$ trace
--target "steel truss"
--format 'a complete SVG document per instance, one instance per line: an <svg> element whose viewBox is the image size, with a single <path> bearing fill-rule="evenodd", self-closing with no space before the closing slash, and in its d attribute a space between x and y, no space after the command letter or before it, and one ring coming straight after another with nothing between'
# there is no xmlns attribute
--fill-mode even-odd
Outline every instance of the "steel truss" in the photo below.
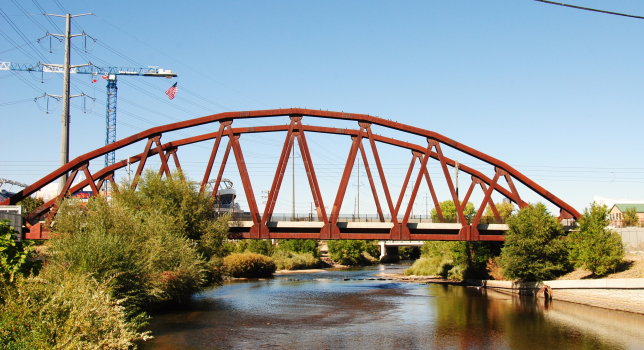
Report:
<svg viewBox="0 0 644 350"><path fill-rule="evenodd" d="M130 158L130 163L139 163L131 187L135 189L148 157L159 155L161 162L160 175L172 176L168 164L171 155L177 169L181 169L177 153L179 146L215 139L200 188L203 193L210 178L216 155L222 141L227 139L227 145L213 188L218 189L231 149L239 170L252 219L252 226L231 228L231 237L260 239L277 238L352 239L498 241L504 238L499 234L481 234L478 227L482 215L488 204L499 222L501 218L491 198L494 191L508 198L522 208L527 205L521 198L514 184L513 179L523 184L560 209L560 219L577 219L581 216L575 209L509 165L501 161L435 132L367 115L294 108L289 109L231 112L216 114L152 128L80 156L2 202L1 205L12 205L66 174L71 173L61 194L27 215L26 221L32 222L48 211L50 219L55 214L57 201L89 185L94 193L98 193L105 181L111 181L113 190L119 190L114 179L114 171L127 166L127 160L122 160L91 174L88 167L90 161L142 140L148 140L143 152ZM316 209L319 224L297 230L277 230L271 220L290 154L296 140L299 147ZM240 144L240 136L249 133L280 132L286 132L286 136L264 212L260 215ZM346 135L353 140L330 214L326 212L305 134L310 132ZM413 204L424 178L429 189L440 220L445 223L427 166L429 158L439 162L457 212L459 225L456 229L432 230L410 229L409 220ZM339 213L358 151L360 152L373 195L381 228L352 230L338 224ZM400 193L395 204L389 190L376 144L391 145L411 150L411 162ZM463 202L459 202L448 168L456 166L455 161L443 155L442 147L446 145L496 167L493 179L472 168L459 163L459 169L473 177ZM220 122L218 131L162 144L160 140L163 133L216 122ZM386 224L362 141L369 142L392 221ZM375 134L371 130L372 124L425 137L428 144L419 145ZM290 116L290 124L282 125L232 128L235 119ZM358 122L358 129L342 129L302 124L302 118L307 116ZM467 203L477 184L485 195L472 224L467 224L461 203ZM401 220L404 196L416 162L420 162L420 169ZM72 187L75 177L80 170L86 175L84 180ZM501 176L506 180L507 188L498 183Z"/></svg>

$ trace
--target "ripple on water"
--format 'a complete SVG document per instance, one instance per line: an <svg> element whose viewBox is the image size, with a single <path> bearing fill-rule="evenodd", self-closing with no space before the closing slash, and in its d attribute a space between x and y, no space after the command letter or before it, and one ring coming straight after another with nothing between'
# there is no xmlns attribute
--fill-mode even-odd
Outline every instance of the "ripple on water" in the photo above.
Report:
<svg viewBox="0 0 644 350"><path fill-rule="evenodd" d="M140 345L145 349L186 349L219 348L250 349L280 347L290 349L372 349L391 348L414 349L489 349L639 349L644 343L644 316L554 301L550 303L473 288L433 284L427 285L374 279L378 273L402 271L400 264L367 268L318 272L284 276L266 280L228 283L200 294L192 304L182 309L154 315L149 328L156 338Z"/></svg>

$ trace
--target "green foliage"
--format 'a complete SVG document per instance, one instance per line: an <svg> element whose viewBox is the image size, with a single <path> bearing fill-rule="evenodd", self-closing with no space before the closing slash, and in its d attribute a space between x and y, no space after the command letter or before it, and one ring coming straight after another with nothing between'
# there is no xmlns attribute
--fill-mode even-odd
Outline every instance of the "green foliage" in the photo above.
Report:
<svg viewBox="0 0 644 350"><path fill-rule="evenodd" d="M510 217L515 209L514 204L506 202L502 202L500 203L495 203L495 207L496 207L502 222L497 222L496 218L492 209L489 205L486 208L485 214L481 218L480 222L484 224L488 224L503 223Z"/></svg>
<svg viewBox="0 0 644 350"><path fill-rule="evenodd" d="M430 276L439 276L443 278L447 278L449 272L453 267L453 260L446 257L440 256L434 256L432 257L422 257L414 262L412 266L405 271L405 275Z"/></svg>
<svg viewBox="0 0 644 350"><path fill-rule="evenodd" d="M619 234L606 228L609 223L608 216L609 212L607 207L593 203L590 209L586 208L579 222L579 229L570 233L568 237L570 252L570 259L578 266L588 270L599 276L608 273L616 268L619 263L623 260L624 254L624 250L622 239Z"/></svg>
<svg viewBox="0 0 644 350"><path fill-rule="evenodd" d="M631 208L627 208L623 214L622 226L624 227L628 227L639 226L639 216L638 218L636 207L629 207Z"/></svg>
<svg viewBox="0 0 644 350"><path fill-rule="evenodd" d="M452 223L456 222L457 216L456 208L454 203L452 200L449 200L438 203L440 208L445 222L448 223ZM476 211L473 204L470 202L468 202L463 210L466 220L468 224L472 222L476 215ZM437 212L436 208L432 208L431 213L432 222L439 223L441 222Z"/></svg>
<svg viewBox="0 0 644 350"><path fill-rule="evenodd" d="M99 282L85 274L81 274L56 264L49 263L37 277L17 277L15 283L8 287L0 290L4 302L0 304L0 349L129 349L134 346L133 341L150 339L149 332L141 332L137 330L145 325L145 316L130 317L120 301L113 298L110 292L110 281Z"/></svg>
<svg viewBox="0 0 644 350"><path fill-rule="evenodd" d="M309 253L316 258L319 258L321 255L319 249L317 240L313 239L281 239L278 243L278 249L281 250L298 253Z"/></svg>
<svg viewBox="0 0 644 350"><path fill-rule="evenodd" d="M312 254L307 252L302 253L298 253L285 250L279 249L274 252L272 257L278 270L290 270L311 269L319 267L319 259Z"/></svg>
<svg viewBox="0 0 644 350"><path fill-rule="evenodd" d="M375 257L379 256L379 247L376 241L358 240L329 240L327 244L328 244L329 257L334 261L344 265L370 265L374 264L378 261Z"/></svg>
<svg viewBox="0 0 644 350"><path fill-rule="evenodd" d="M92 197L85 206L77 201L62 201L53 229L55 233L48 243L52 255L50 260L66 266L80 274L90 274L100 282L108 280L112 295L117 299L125 299L124 305L130 310L149 309L160 303L173 302L185 302L196 292L208 285L222 280L221 258L225 253L223 242L227 234L227 217L214 221L207 215L210 200L197 192L195 186L180 173L173 174L173 180L162 179L154 171L148 171L139 182L139 191L125 190L114 194L111 203L100 197ZM194 208L193 216L189 215Z"/></svg>
<svg viewBox="0 0 644 350"><path fill-rule="evenodd" d="M440 276L443 278L453 279L476 278L481 279L490 278L487 269L487 264L488 260L500 254L502 244L499 242L471 242L449 241L428 241L421 247L422 257L409 269L405 273L408 275L421 275Z"/></svg>
<svg viewBox="0 0 644 350"><path fill-rule="evenodd" d="M201 239L196 242L198 242L197 249L206 259L211 259L214 257L222 257L229 254L229 246L227 242L225 242L229 233L229 228L228 223L231 217L227 216L222 216L217 219L204 225L205 227L204 233L201 235Z"/></svg>
<svg viewBox="0 0 644 350"><path fill-rule="evenodd" d="M272 258L259 254L248 252L244 253L234 253L225 257L223 260L224 267L230 276L237 278L251 278L270 277L276 270L276 265Z"/></svg>
<svg viewBox="0 0 644 350"><path fill-rule="evenodd" d="M274 248L269 240L250 239L248 243L247 251L250 252L260 254L267 256L271 256L273 254Z"/></svg>
<svg viewBox="0 0 644 350"><path fill-rule="evenodd" d="M17 205L23 206L22 207L22 214L25 216L40 206L44 204L44 202L42 198L36 198L29 196L18 202Z"/></svg>
<svg viewBox="0 0 644 350"><path fill-rule="evenodd" d="M33 273L34 275L37 274L42 265L42 261L37 259L37 255L33 249L33 242L28 241L16 242L13 236L15 233L9 225L9 220L4 220L0 221L0 278L12 283L16 275L21 275L26 277Z"/></svg>
<svg viewBox="0 0 644 350"><path fill-rule="evenodd" d="M530 205L520 210L516 216L512 216L506 221L509 227L499 263L503 270L506 277L523 281L541 281L553 279L568 269L568 253L563 228L555 216L550 214L544 204L539 203L535 205Z"/></svg>
<svg viewBox="0 0 644 350"><path fill-rule="evenodd" d="M136 191L132 190L130 186L122 186L120 193L115 195L115 200L121 204L129 207L134 210L157 211L172 216L176 222L175 234L196 240L209 230L210 220L203 220L210 218L213 199L204 193L200 194L198 185L185 177L182 172L178 171L172 174L172 180L168 180L159 176L157 171L147 170L142 177L137 178L138 186Z"/></svg>
<svg viewBox="0 0 644 350"><path fill-rule="evenodd" d="M117 299L127 298L124 305L133 309L148 308L162 302L184 302L206 285L209 270L206 262L191 241L178 234L177 222L172 216L155 210L149 211L141 208L137 212L123 206L115 197L111 206L102 197L92 197L84 207L77 202L69 201L61 203L55 227L56 233L48 243L49 248L53 253L50 260L66 266L80 274L90 274L99 281L110 280L113 296Z"/></svg>
<svg viewBox="0 0 644 350"><path fill-rule="evenodd" d="M399 247L399 254L400 260L417 260L419 257L420 259L421 251L420 247L414 246L410 247Z"/></svg>

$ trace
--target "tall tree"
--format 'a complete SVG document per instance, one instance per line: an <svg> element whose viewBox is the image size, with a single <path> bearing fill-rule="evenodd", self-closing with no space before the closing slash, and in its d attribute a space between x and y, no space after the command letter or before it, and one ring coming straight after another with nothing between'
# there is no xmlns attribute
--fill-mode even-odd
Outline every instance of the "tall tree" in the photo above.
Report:
<svg viewBox="0 0 644 350"><path fill-rule="evenodd" d="M601 206L595 203L593 203L590 209L586 208L579 222L579 229L571 233L568 238L570 250L570 258L578 267L582 267L592 272L596 275L603 275L615 269L618 264L622 261L624 254L624 249L621 237L617 232L606 229L609 223L609 211L605 205Z"/></svg>
<svg viewBox="0 0 644 350"><path fill-rule="evenodd" d="M627 208L623 214L622 226L625 227L639 226L639 219L637 213L636 207L632 206L634 207Z"/></svg>
<svg viewBox="0 0 644 350"><path fill-rule="evenodd" d="M506 277L523 281L542 281L554 278L565 271L569 265L568 260L568 254L563 227L556 217L550 214L543 203L539 203L522 208L516 216L511 216L507 221L509 229L506 234L506 240L499 261Z"/></svg>

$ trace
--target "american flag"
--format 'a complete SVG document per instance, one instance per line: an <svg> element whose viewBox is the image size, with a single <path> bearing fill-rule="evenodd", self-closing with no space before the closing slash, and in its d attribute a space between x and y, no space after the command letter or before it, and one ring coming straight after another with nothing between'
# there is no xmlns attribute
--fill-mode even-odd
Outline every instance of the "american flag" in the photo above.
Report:
<svg viewBox="0 0 644 350"><path fill-rule="evenodd" d="M176 93L177 93L177 83L173 84L168 90L165 91L165 93L171 101L174 98Z"/></svg>

